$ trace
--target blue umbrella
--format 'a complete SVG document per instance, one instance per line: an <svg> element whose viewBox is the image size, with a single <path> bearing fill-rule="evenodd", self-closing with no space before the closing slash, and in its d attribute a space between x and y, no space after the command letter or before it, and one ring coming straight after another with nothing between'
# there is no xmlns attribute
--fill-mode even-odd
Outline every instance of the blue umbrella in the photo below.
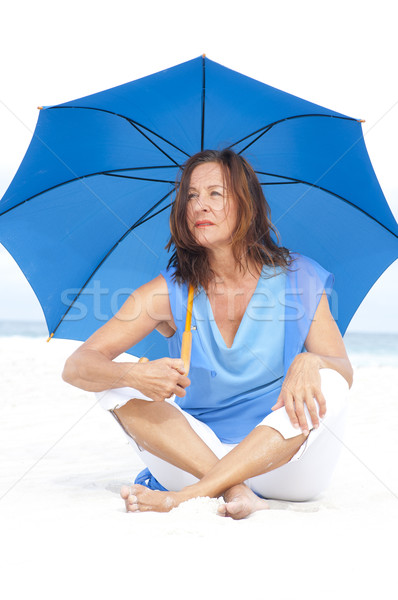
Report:
<svg viewBox="0 0 398 600"><path fill-rule="evenodd" d="M82 341L112 316L131 292L165 268L169 257L164 249L169 237L168 223L176 176L180 166L189 156L205 148L219 149L229 146L246 157L255 168L272 211L272 219L280 233L282 245L313 258L336 277L330 304L342 335L371 286L398 256L398 227L381 190L365 147L360 121L283 92L224 67L202 56L174 67L124 85L60 105L41 107L33 138L18 171L0 203L0 240L19 264L42 306L50 335ZM155 331L130 351L154 359L168 354L166 340Z"/></svg>

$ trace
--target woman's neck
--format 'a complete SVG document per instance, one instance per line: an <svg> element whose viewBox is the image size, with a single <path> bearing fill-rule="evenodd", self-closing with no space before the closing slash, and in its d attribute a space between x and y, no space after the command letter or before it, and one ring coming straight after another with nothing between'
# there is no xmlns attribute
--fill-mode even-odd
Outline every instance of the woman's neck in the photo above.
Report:
<svg viewBox="0 0 398 600"><path fill-rule="evenodd" d="M215 275L211 285L222 285L227 288L231 288L240 287L244 281L252 279L258 279L261 272L261 266L257 265L254 263L248 263L243 256L242 259L243 268L243 270L240 265L235 259L231 251L227 252L218 252L209 254L209 263L211 268Z"/></svg>

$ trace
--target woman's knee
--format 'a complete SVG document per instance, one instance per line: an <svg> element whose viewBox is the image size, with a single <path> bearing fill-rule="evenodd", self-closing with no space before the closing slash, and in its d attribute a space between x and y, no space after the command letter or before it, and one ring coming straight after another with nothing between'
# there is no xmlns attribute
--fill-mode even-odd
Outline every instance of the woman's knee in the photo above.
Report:
<svg viewBox="0 0 398 600"><path fill-rule="evenodd" d="M345 412L347 405L347 401L349 393L349 385L345 378L339 373L335 369L320 369L321 385L321 390L326 402L326 414L325 419L334 418Z"/></svg>
<svg viewBox="0 0 398 600"><path fill-rule="evenodd" d="M132 399L141 399L151 401L151 399L145 396L138 390L126 387L124 388L111 389L100 392L94 394L98 404L102 408L109 411L122 408L124 406Z"/></svg>
<svg viewBox="0 0 398 600"><path fill-rule="evenodd" d="M274 471L253 478L246 482L253 491L267 499L269 499L292 502L308 502L317 499L328 487L334 469L329 467L329 465L325 465L325 469L319 470L309 471L298 466L298 468L286 465L287 469L283 467Z"/></svg>
<svg viewBox="0 0 398 600"><path fill-rule="evenodd" d="M113 410L119 417L132 417L136 415L143 415L146 410L148 405L155 406L159 403L151 402L137 398L131 398L120 406L115 407Z"/></svg>
<svg viewBox="0 0 398 600"><path fill-rule="evenodd" d="M349 385L347 381L339 372L334 369L328 368L321 368L319 372L320 372L321 382L321 388L333 392L337 393L344 396L348 394L349 389Z"/></svg>

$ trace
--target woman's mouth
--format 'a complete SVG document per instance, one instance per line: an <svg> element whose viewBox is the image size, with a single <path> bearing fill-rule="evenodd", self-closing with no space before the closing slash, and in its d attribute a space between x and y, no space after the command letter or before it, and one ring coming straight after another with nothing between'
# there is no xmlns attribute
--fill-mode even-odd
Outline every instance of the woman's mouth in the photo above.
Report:
<svg viewBox="0 0 398 600"><path fill-rule="evenodd" d="M205 227L214 225L215 224L209 221L199 221L195 223L195 227Z"/></svg>

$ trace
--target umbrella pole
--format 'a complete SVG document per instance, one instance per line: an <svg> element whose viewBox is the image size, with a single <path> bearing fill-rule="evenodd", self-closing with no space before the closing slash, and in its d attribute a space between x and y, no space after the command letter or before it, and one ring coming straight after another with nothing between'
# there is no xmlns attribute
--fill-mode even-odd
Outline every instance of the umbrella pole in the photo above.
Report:
<svg viewBox="0 0 398 600"><path fill-rule="evenodd" d="M185 329L182 338L181 357L184 362L185 371L185 375L188 375L190 363L192 340L191 324L194 292L194 289L192 285L189 286L188 295L187 312L186 316ZM147 362L149 358L141 357L138 362Z"/></svg>
<svg viewBox="0 0 398 600"><path fill-rule="evenodd" d="M187 312L186 316L185 329L183 333L182 338L181 357L184 362L185 371L185 375L188 375L190 363L192 340L191 324L194 292L194 289L192 285L189 286L188 295Z"/></svg>

